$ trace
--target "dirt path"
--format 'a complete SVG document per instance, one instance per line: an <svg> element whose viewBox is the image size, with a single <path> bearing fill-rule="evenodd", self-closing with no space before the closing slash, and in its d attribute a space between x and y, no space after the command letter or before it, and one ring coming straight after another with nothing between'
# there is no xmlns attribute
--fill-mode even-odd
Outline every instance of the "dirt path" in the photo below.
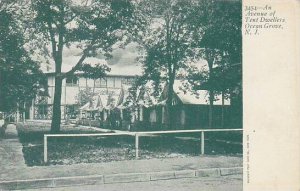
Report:
<svg viewBox="0 0 300 191"><path fill-rule="evenodd" d="M5 132L4 138L0 140L0 179L3 179L6 175L7 173L16 171L16 169L21 169L26 168L25 162L22 151L22 145L19 141L18 138L18 134L16 128L16 126L12 124L9 124Z"/></svg>

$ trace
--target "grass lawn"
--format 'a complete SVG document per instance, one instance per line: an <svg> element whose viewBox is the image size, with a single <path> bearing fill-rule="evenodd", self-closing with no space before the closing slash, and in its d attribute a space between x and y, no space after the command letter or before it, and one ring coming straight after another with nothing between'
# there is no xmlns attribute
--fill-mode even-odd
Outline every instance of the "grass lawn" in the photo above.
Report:
<svg viewBox="0 0 300 191"><path fill-rule="evenodd" d="M48 164L43 164L43 135L49 133L50 128L50 124L34 123L29 123L24 125L19 124L17 127L20 140L23 145L23 151L25 160L28 166L51 165L63 164L64 165L80 163L95 163L135 159L135 140L133 136L119 136L97 137L48 137ZM177 134L146 137L140 137L139 141L140 145L140 158L158 158L195 156L200 154L200 133L198 134ZM205 143L205 154L212 155L229 155L240 156L242 155L241 134L234 134L234 136L226 136L226 140L224 139L224 135L207 133ZM89 128L69 126L66 125L61 128L62 133L98 133L100 132Z"/></svg>

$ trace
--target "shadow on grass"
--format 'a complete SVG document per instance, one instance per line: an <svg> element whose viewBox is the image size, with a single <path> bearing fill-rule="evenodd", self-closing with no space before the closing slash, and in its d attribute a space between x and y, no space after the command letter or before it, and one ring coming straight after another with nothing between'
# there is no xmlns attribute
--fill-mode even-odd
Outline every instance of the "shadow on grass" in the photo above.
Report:
<svg viewBox="0 0 300 191"><path fill-rule="evenodd" d="M44 127L40 128L37 126L33 127L24 125L18 127L19 136L20 140L23 145L23 150L25 161L28 166L52 165L65 165L81 163L97 163L114 161L129 160L135 159L135 140L133 136L123 135L118 136L96 137L48 137L48 164L43 163L43 135L49 133L48 129ZM140 158L144 159L153 158L160 158L183 157L200 155L200 134L183 133L181 134L177 134L153 136L142 136L139 140ZM242 148L241 141L242 134L236 134L234 136L207 133L205 143L205 154L213 155L242 156ZM74 128L63 129L62 133L96 133L90 130L78 129Z"/></svg>

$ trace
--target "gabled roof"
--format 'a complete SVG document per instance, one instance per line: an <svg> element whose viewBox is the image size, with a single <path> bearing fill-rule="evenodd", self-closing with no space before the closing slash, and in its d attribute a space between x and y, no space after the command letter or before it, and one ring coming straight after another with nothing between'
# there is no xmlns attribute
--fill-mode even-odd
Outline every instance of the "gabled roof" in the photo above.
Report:
<svg viewBox="0 0 300 191"><path fill-rule="evenodd" d="M92 101L85 104L85 105L80 108L80 110L89 111L101 111L104 109L112 109L116 107L119 99L121 90L119 89L115 89L114 88L113 93L103 94L100 93L92 98Z"/></svg>
<svg viewBox="0 0 300 191"><path fill-rule="evenodd" d="M116 104L116 107L119 109L123 109L129 106L126 105L127 99L129 96L130 95L130 91L129 91L131 87L131 86L124 84L122 84L122 85L119 96L118 97Z"/></svg>
<svg viewBox="0 0 300 191"><path fill-rule="evenodd" d="M144 105L142 106L149 107L155 105L156 105L160 102L161 94L162 96L162 91L159 91L157 96L154 95L155 91L155 87L153 82L152 81L148 81L147 83L142 86L139 86L137 92L137 101L139 105ZM159 83L160 88L162 90L165 85L165 83Z"/></svg>
<svg viewBox="0 0 300 191"><path fill-rule="evenodd" d="M93 100L87 103L81 107L80 106L79 110L90 111L102 110L103 108L103 106L99 95L95 96L91 99Z"/></svg>
<svg viewBox="0 0 300 191"><path fill-rule="evenodd" d="M196 91L192 90L192 87L190 83L186 80L178 80L178 79L174 81L173 89L174 93L176 96L174 100L173 101L174 104L177 104L175 100L176 98L178 99L180 103L188 105L209 105L209 91L207 90L198 90ZM156 105L166 105L167 93L167 84L165 83L161 83L160 85L164 88L161 88L161 92L160 90L158 97L153 95L154 91L154 86L152 82L148 82L143 86L139 87L139 92L137 98L137 102L141 105L145 106L146 107L150 107ZM222 96L220 95L215 95L214 105L222 105ZM224 105L230 105L230 101L229 99L225 99L224 101Z"/></svg>
<svg viewBox="0 0 300 191"><path fill-rule="evenodd" d="M108 109L112 109L116 107L117 105L118 99L120 95L121 91L120 89L116 89L112 91L115 93L109 94L111 93L103 95L101 94L99 95L102 103L103 103L103 108Z"/></svg>

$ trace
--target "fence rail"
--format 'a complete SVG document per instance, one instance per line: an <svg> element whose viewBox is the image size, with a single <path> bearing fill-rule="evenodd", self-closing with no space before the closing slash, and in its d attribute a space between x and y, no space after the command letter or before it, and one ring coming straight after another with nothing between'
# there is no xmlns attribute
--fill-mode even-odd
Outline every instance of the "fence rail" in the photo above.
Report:
<svg viewBox="0 0 300 191"><path fill-rule="evenodd" d="M166 134L187 133L201 133L200 139L201 143L201 147L200 149L201 155L204 155L205 151L205 132L226 132L239 131L243 131L243 129L195 129L193 130L180 130L160 131L154 131L134 132L114 133L105 133L85 134L45 134L44 137L44 162L46 163L48 160L48 152L47 147L48 137L85 137L106 136L119 136L123 135L134 136L135 138L135 156L137 160L139 157L139 137L145 136L149 136L155 134Z"/></svg>

